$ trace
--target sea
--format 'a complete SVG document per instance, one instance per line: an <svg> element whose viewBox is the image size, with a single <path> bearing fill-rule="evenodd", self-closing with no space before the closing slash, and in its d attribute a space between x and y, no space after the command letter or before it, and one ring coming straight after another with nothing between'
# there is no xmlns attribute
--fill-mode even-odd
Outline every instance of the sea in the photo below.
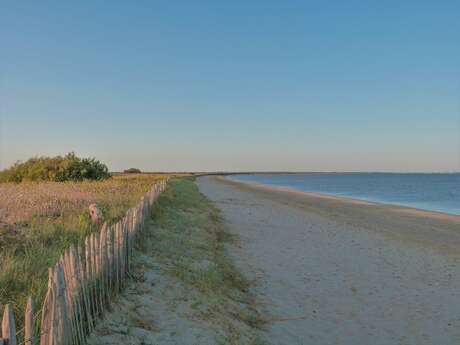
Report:
<svg viewBox="0 0 460 345"><path fill-rule="evenodd" d="M229 175L228 178L239 181L253 182L271 186L288 188L302 191L319 193L341 197L345 197L374 202L404 206L456 215L460 215L460 173L296 173L294 174L247 174Z"/></svg>

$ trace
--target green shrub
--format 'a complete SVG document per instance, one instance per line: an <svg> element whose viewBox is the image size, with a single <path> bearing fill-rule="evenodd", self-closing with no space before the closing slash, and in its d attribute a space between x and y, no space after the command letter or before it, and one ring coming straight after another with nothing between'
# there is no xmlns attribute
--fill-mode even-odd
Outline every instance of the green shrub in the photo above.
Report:
<svg viewBox="0 0 460 345"><path fill-rule="evenodd" d="M58 182L69 181L96 180L106 179L110 177L107 166L94 158L78 158L75 153L71 152L64 156L48 157L35 157L30 159L25 162L18 162L8 169L4 170L0 172L0 182L20 182L24 180L29 181L54 181Z"/></svg>
<svg viewBox="0 0 460 345"><path fill-rule="evenodd" d="M124 173L130 174L141 173L141 170L137 168L130 168L125 170L124 169Z"/></svg>

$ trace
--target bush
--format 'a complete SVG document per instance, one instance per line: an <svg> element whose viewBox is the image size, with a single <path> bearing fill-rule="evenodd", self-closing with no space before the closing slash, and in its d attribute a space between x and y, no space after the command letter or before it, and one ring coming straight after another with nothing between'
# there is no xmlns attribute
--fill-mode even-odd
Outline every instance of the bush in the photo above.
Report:
<svg viewBox="0 0 460 345"><path fill-rule="evenodd" d="M125 170L124 169L124 173L130 174L141 173L141 170L137 168L130 168Z"/></svg>
<svg viewBox="0 0 460 345"><path fill-rule="evenodd" d="M107 166L94 158L79 158L72 151L65 156L47 157L35 157L30 159L25 162L18 162L8 169L0 172L0 182L42 181L55 181L59 182L68 181L97 180L102 180L110 177Z"/></svg>

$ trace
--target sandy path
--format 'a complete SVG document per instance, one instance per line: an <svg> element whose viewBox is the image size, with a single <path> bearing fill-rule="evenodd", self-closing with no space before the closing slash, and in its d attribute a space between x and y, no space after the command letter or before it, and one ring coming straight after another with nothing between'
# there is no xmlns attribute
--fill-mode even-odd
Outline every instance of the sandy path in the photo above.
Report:
<svg viewBox="0 0 460 345"><path fill-rule="evenodd" d="M204 322L193 319L191 304L197 293L184 286L181 282L174 278L164 274L160 268L162 266L152 257L137 252L134 277L120 296L115 299L103 321L99 323L88 341L88 345L194 345L198 344L205 345L211 345L215 344L216 331Z"/></svg>
<svg viewBox="0 0 460 345"><path fill-rule="evenodd" d="M373 207L365 211L361 205L326 204L303 197L301 202L288 193L274 193L223 182L211 176L198 179L200 190L221 208L231 231L240 236L240 244L229 248L239 267L249 276L257 279L255 292L265 311L274 320L268 326L264 337L270 344L351 344L458 344L460 340L460 276L458 266L460 257L454 253L452 244L460 240L460 236L454 231L459 225L391 211L388 207L379 211ZM449 255L443 253L444 244L446 249ZM418 236L422 240L410 241ZM448 239L450 243L440 243Z"/></svg>

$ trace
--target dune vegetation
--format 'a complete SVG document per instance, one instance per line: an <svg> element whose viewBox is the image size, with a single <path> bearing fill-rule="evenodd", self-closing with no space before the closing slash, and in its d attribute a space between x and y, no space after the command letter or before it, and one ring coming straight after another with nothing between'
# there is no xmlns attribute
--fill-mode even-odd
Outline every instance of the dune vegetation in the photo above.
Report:
<svg viewBox="0 0 460 345"><path fill-rule="evenodd" d="M169 187L160 197L153 210L152 217L148 223L143 239L138 248L146 256L151 258L150 265L158 269L161 274L172 277L184 287L185 295L174 295L175 299L169 302L176 304L189 300L190 309L186 312L192 320L200 320L219 334L215 340L215 344L245 344L249 345L262 344L257 334L257 330L265 325L265 318L258 312L253 297L249 291L251 283L237 268L225 248L226 244L234 243L238 240L228 232L219 210L199 190L192 177L178 179L174 179L169 183Z"/></svg>
<svg viewBox="0 0 460 345"><path fill-rule="evenodd" d="M0 172L0 182L44 181L53 181L57 182L72 181L95 180L103 180L111 177L109 172L107 166L94 158L83 158L77 157L75 153L71 152L64 156L48 157L44 156L31 158L25 162L18 161L10 168Z"/></svg>
<svg viewBox="0 0 460 345"><path fill-rule="evenodd" d="M10 303L14 306L16 315L21 315L25 306L27 297L32 296L40 305L46 291L47 269L55 263L64 250L71 244L80 242L90 233L99 230L100 225L92 223L89 215L88 206L93 203L97 204L101 211L104 221L111 223L120 219L130 207L137 203L142 195L150 189L155 182L166 177L166 175L144 174L123 174L110 178L62 182L44 181L40 178L33 181L29 178L23 178L21 183L11 182L0 182L0 305ZM16 320L21 323L22 317ZM29 167L34 165L28 161Z"/></svg>

